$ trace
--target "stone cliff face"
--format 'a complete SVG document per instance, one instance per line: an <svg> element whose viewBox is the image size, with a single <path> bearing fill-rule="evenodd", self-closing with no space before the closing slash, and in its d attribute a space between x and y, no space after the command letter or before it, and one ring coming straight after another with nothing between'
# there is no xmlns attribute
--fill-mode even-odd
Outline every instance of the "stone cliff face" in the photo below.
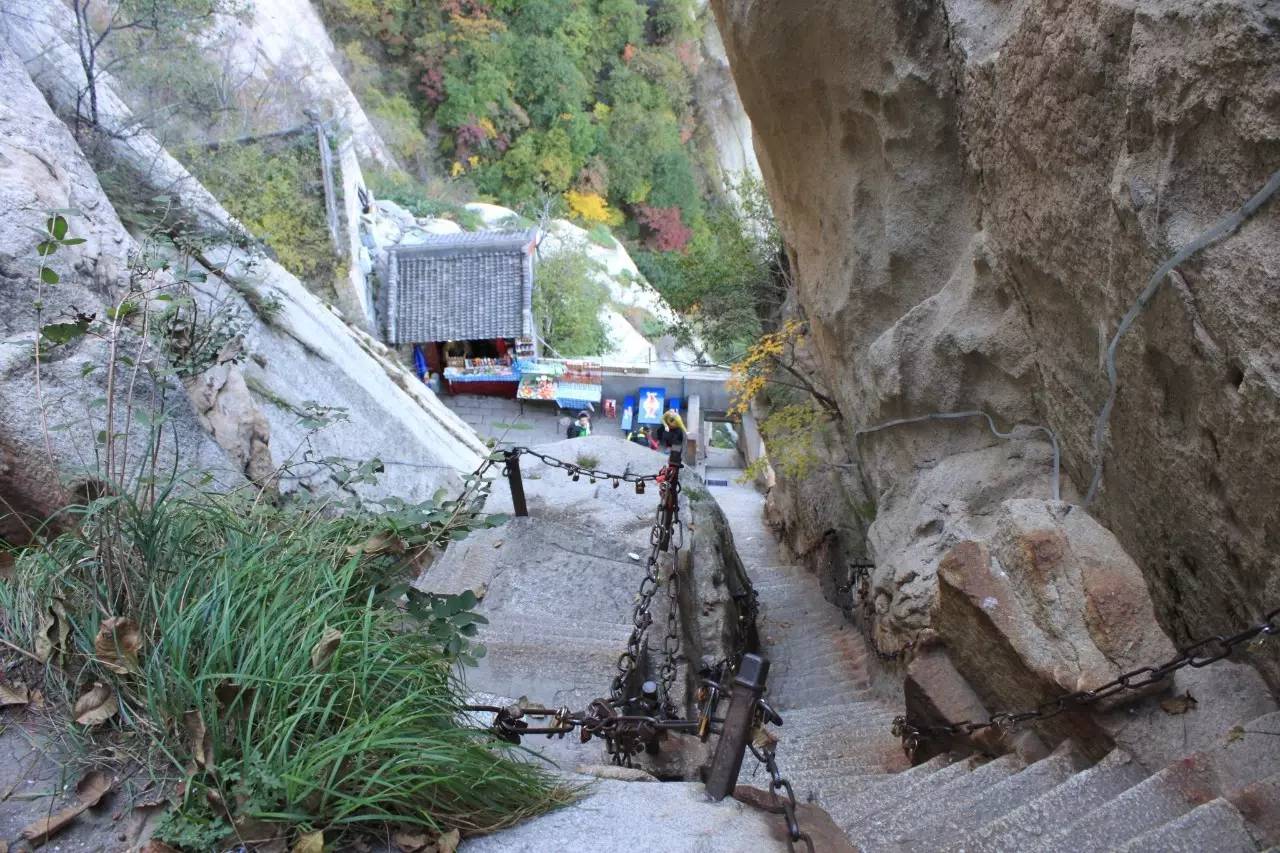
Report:
<svg viewBox="0 0 1280 853"><path fill-rule="evenodd" d="M724 44L715 22L706 6L706 0L698 4L703 33L700 43L701 61L694 79L694 97L699 119L715 152L715 157L726 191L733 193L732 187L746 178L758 181L762 177L754 148L751 123L745 111L730 70Z"/></svg>
<svg viewBox="0 0 1280 853"><path fill-rule="evenodd" d="M779 500L796 550L812 552L839 583L845 571L830 560L869 553L876 561L872 592L886 643L902 642L930 623L940 559L961 540L989 537L993 517L1007 499L1048 497L1049 446L1025 431L1012 441L997 440L977 421L932 421L854 438L854 430L885 421L943 411L985 409L1003 429L1017 423L1046 425L1062 442L1063 499L1078 502L1092 476L1094 420L1109 391L1103 361L1110 337L1158 264L1254 195L1280 165L1280 3L1236 1L1112 0L889 2L885 0L712 0L738 87L754 127L760 163L797 271L796 303L808 321L818 368L838 396L844 422L830 460L853 465L829 470ZM1118 347L1119 393L1104 450L1104 486L1089 511L1113 533L1142 570L1161 625L1175 641L1240 629L1280 602L1280 211L1275 199L1234 234L1181 265ZM1275 651L1255 659L1275 685L1280 679Z"/></svg>
<svg viewBox="0 0 1280 853"><path fill-rule="evenodd" d="M349 133L362 160L386 167L395 166L395 159L348 85L336 63L337 51L312 3L306 0L250 0L243 16L222 21L218 33L229 47L227 60L242 74L251 75L270 87L272 109L281 128L305 121L307 112L319 119L336 119Z"/></svg>
<svg viewBox="0 0 1280 853"><path fill-rule="evenodd" d="M161 446L161 470L208 471L223 488L271 477L280 491L328 492L346 486L341 467L379 458L386 464L377 485L358 487L364 496L425 500L439 487L454 489L488 452L475 433L395 360L382 344L349 324L278 263L232 244L237 225L218 202L146 131L106 134L82 148L63 122L74 110L83 77L60 16L47 3L12 1L0 10L1 79L6 95L0 106L0 198L10 215L0 218L0 395L0 497L37 522L65 504L58 479L92 479L97 450L85 415L105 393L106 344L90 334L51 352L43 369L44 418L54 429L46 449L31 352L39 323L64 322L76 311L102 318L130 285L129 265L146 236L127 231L94 174L104 160L129 175L141 198L164 197L182 227L211 236L204 250L207 280L192 286L192 298L206 314L229 309L243 322L235 343L243 359L225 359L171 387L139 378L135 395L147 408L164 400L175 450ZM36 232L50 209L77 208L69 233L86 241L55 256L63 281L37 292ZM110 127L133 128L132 115L106 76L98 87L102 115ZM317 431L308 408L335 413L329 425ZM147 455L144 431L139 433L129 457L137 461ZM42 321L32 308L38 297L45 301ZM146 333L125 330L134 344ZM22 538L6 526L0 536ZM147 357L164 359L153 346Z"/></svg>

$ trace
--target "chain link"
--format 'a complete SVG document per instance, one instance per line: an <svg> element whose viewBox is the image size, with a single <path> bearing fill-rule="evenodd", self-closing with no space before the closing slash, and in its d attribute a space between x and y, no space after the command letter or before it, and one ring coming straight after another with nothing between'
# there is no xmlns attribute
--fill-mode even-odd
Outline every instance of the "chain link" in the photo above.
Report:
<svg viewBox="0 0 1280 853"><path fill-rule="evenodd" d="M516 456L532 456L552 468L566 471L573 480L578 480L585 475L591 483L601 480L614 482L615 487L623 482L638 484L638 493L643 493L643 483L657 481L662 474L641 475L626 471L622 473L613 473L605 470L588 467L565 461L525 446L515 446L504 450ZM504 468L504 475L509 472Z"/></svg>
<svg viewBox="0 0 1280 853"><path fill-rule="evenodd" d="M768 732L760 730L759 743L753 742L748 745L752 754L766 769L770 777L770 792L772 803L771 813L782 814L786 822L788 850L793 852L797 849L796 843L801 842L809 853L814 853L814 845L809 835L801 830L796 813L797 805L792 785L781 773L776 760L776 738ZM786 795L781 797L779 791Z"/></svg>
<svg viewBox="0 0 1280 853"><path fill-rule="evenodd" d="M1140 690L1163 680L1173 673L1185 667L1200 668L1230 657L1240 646L1280 634L1280 607L1267 614L1260 623L1228 637L1217 635L1202 639L1181 649L1175 657L1158 666L1146 666L1131 670L1096 688L1069 693L1046 701L1035 708L1016 712L997 712L985 721L964 721L943 725L917 727L907 722L905 716L895 717L892 732L901 739L908 754L914 753L922 740L938 736L968 736L987 729L1008 730L1025 722L1047 720L1067 711L1086 707L1121 692Z"/></svg>

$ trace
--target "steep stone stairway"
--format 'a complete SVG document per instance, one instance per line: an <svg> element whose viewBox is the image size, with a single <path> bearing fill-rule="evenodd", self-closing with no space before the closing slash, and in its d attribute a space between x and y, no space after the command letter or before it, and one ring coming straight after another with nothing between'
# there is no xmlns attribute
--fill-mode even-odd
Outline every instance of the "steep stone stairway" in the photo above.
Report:
<svg viewBox="0 0 1280 853"><path fill-rule="evenodd" d="M867 680L868 648L855 627L824 599L815 576L782 562L777 544L763 522L762 498L754 489L734 483L735 470L707 471L712 491L727 515L738 550L759 594L762 616L760 627L773 666L767 698L784 716L777 753L780 765L795 787L796 796L824 807L857 848L866 851L1020 851L1199 851L1225 853L1262 850L1280 841L1280 713L1254 707L1249 720L1222 732L1212 746L1184 755L1153 774L1120 747L1093 764L1067 743L1040 761L1025 762L1014 754L993 758L939 756L909 769L889 724L902 709L872 695ZM742 782L759 785L747 769Z"/></svg>

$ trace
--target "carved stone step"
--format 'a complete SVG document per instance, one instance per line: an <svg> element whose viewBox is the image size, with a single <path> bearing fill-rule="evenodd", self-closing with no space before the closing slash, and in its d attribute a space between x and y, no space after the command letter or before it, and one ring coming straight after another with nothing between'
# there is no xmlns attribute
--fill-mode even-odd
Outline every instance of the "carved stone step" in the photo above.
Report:
<svg viewBox="0 0 1280 853"><path fill-rule="evenodd" d="M1254 853L1258 848L1239 811L1227 801L1219 798L1198 806L1179 818L1138 836L1117 849L1117 853Z"/></svg>

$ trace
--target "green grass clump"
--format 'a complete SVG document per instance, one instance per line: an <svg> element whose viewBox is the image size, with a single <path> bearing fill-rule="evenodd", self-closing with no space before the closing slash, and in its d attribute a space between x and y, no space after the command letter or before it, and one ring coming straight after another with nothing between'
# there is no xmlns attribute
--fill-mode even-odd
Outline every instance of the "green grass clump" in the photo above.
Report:
<svg viewBox="0 0 1280 853"><path fill-rule="evenodd" d="M85 746L127 753L171 791L175 807L160 826L159 837L191 850L324 830L326 838L402 824L440 833L456 827L466 833L490 831L569 801L574 795L513 747L465 724L459 709L462 693L457 662L483 652L469 641L478 622L473 596L435 599L414 593L407 614L394 604L406 591L397 582L424 548L488 523L460 502L443 501L342 516L303 508L282 510L229 497L204 496L189 500L168 498L147 509L117 498L90 505L78 530L17 558L15 584L0 600L11 611L3 621L11 642L26 644L60 607L70 633L46 679L53 704L69 708L88 685L101 681L118 697L119 713L93 731ZM142 633L135 657L114 662L94 649L104 618L131 618Z"/></svg>
<svg viewBox="0 0 1280 853"><path fill-rule="evenodd" d="M586 233L591 242L603 248L611 250L616 249L618 245L607 225L601 223L597 223Z"/></svg>

